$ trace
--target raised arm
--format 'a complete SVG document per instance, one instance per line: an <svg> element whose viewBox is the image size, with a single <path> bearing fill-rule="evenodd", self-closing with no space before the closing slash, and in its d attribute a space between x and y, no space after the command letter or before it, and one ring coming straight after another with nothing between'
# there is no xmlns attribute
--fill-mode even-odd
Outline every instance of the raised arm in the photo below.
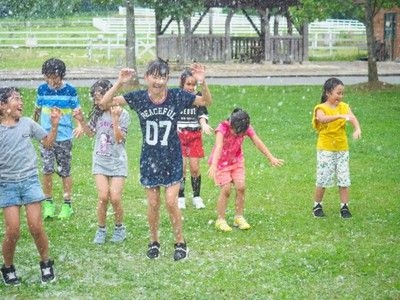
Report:
<svg viewBox="0 0 400 300"><path fill-rule="evenodd" d="M125 100L122 96L118 96L114 97L114 96L123 85L127 83L132 79L135 74L135 73L134 69L126 68L124 68L120 70L118 79L112 87L112 88L108 90L99 103L99 106L103 106L104 108L108 108L114 105L122 105L127 104Z"/></svg>
<svg viewBox="0 0 400 300"><path fill-rule="evenodd" d="M196 63L191 65L191 69L193 76L196 80L198 84L202 86L201 94L203 95L199 96L197 95L195 100L193 104L199 106L207 106L211 105L212 99L210 91L207 84L205 80L205 66L198 63Z"/></svg>

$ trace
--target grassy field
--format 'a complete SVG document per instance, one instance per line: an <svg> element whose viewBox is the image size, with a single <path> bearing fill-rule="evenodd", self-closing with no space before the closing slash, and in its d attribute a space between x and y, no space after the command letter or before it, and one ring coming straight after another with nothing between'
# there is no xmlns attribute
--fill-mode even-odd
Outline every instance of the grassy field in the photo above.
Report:
<svg viewBox="0 0 400 300"><path fill-rule="evenodd" d="M172 261L173 237L166 211L163 206L160 232L163 255L159 260L151 261L145 257L148 235L144 194L139 184L138 163L141 136L134 113L127 143L130 166L130 172L124 193L125 221L128 231L128 239L121 245L106 244L102 246L91 244L96 228L96 191L91 174L91 157L92 141L86 138L75 141L73 167L75 216L66 222L56 220L45 223L51 244L51 255L55 260L57 282L44 286L40 285L37 252L24 224L15 259L15 263L23 284L17 288L0 285L0 298L11 299L266 299L400 299L400 262L399 168L400 113L398 101L400 87L373 92L363 92L352 86L346 86L346 99L362 124L363 136L361 140L350 142L352 186L350 207L354 218L343 221L339 216L339 201L336 187L328 190L324 200L327 219L314 219L311 214L315 175L315 148L316 136L311 127L311 111L320 98L321 86L265 87L233 87L211 86L214 102L210 110L210 123L214 126L227 117L234 107L240 106L250 113L253 126L272 152L287 163L281 168L271 168L266 160L248 140L244 143L246 162L247 200L245 214L252 228L245 232L235 230L228 234L217 232L214 227L215 209L218 190L206 175L207 169L206 158L202 164L203 183L202 194L207 209L196 211L191 205L183 212L185 236L190 250L189 259L181 262ZM34 97L34 90L23 90L26 116L31 114ZM89 110L88 89L79 89L85 111ZM62 196L60 180L55 178L55 196L60 206ZM205 137L206 153L210 153L214 137ZM234 206L231 200L227 214L228 221L232 223ZM107 219L110 234L113 220L111 214ZM4 234L3 221L1 216L0 237Z"/></svg>

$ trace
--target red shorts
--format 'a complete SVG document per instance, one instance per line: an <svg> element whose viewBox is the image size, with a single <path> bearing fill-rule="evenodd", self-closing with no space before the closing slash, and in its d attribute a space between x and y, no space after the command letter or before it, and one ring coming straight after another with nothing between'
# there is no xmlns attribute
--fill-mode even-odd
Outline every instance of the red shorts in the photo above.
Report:
<svg viewBox="0 0 400 300"><path fill-rule="evenodd" d="M202 134L201 130L193 131L191 131L183 129L182 131L178 132L179 138L181 143L182 155L184 157L203 158L204 156L204 152L202 138Z"/></svg>

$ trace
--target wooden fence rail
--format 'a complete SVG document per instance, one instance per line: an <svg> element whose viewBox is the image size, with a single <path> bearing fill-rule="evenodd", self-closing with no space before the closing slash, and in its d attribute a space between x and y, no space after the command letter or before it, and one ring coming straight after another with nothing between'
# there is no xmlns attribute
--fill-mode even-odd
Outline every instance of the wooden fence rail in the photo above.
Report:
<svg viewBox="0 0 400 300"><path fill-rule="evenodd" d="M264 52L264 43L263 39L252 37L230 37L231 51L230 56L226 52L228 49L224 35L193 35L189 46L183 37L179 38L175 35L163 35L158 37L158 44L157 54L162 58L171 61L182 61L183 46L189 53L187 59L206 62L223 62L229 60L235 60L241 62L247 62L258 63L264 60L265 57L275 63L282 63L302 62L304 58L302 39L300 36L294 37L288 36L284 37L276 36L270 38L270 46L267 50L267 56Z"/></svg>

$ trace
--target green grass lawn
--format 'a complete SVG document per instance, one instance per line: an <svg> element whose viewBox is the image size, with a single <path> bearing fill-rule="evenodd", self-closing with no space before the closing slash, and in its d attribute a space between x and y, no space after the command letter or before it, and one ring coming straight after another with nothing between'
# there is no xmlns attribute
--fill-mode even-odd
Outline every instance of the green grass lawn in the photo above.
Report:
<svg viewBox="0 0 400 300"><path fill-rule="evenodd" d="M252 228L245 232L237 230L227 233L217 232L214 227L216 199L219 191L208 177L206 159L202 163L202 195L207 208L197 212L191 205L183 212L185 236L190 250L189 259L181 262L172 261L173 236L166 210L162 207L160 233L163 256L155 262L146 258L145 254L149 237L146 216L146 204L143 190L139 184L139 155L141 135L134 112L127 142L130 170L123 197L128 238L122 245L107 243L102 246L91 244L96 228L96 191L91 173L92 140L86 138L75 141L73 153L74 205L76 215L68 221L55 220L45 223L49 237L57 275L57 282L43 286L39 284L38 255L24 221L15 259L17 270L22 279L22 285L16 288L0 285L0 298L13 299L235 299L400 299L400 216L399 212L400 126L399 86L381 91L365 92L356 90L354 86L346 86L346 100L361 123L363 135L361 140L350 141L352 187L350 191L352 219L343 221L339 216L339 202L337 188L328 189L324 201L327 218L315 219L311 213L315 176L315 150L316 136L311 127L311 113L321 94L321 86L263 87L233 87L211 86L214 102L210 109L210 122L213 127L228 116L234 107L239 106L247 110L258 134L276 156L285 160L285 166L271 169L265 157L247 139L244 145L246 161L247 184L245 214ZM25 115L31 115L35 90L23 90L25 102ZM85 111L89 112L88 89L78 89ZM56 177L54 188L58 207L62 201L61 181ZM206 154L210 153L215 137L205 136ZM228 223L232 222L234 211L232 198L227 213ZM113 220L111 214L107 219L110 234ZM4 234L4 223L1 215L0 237ZM187 195L192 190L187 184Z"/></svg>

